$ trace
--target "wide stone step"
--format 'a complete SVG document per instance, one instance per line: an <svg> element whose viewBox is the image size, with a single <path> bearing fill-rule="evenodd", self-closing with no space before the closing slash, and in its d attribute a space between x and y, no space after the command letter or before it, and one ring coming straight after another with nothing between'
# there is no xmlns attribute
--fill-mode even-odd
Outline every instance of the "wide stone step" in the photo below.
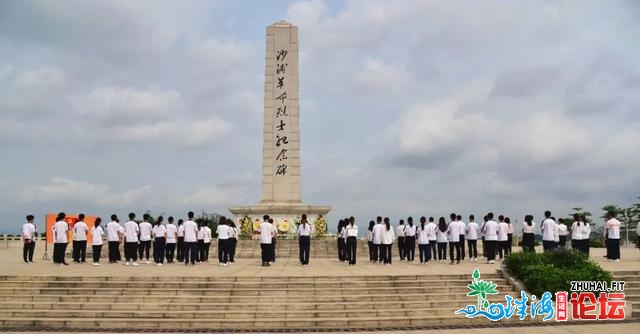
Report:
<svg viewBox="0 0 640 334"><path fill-rule="evenodd" d="M350 281L332 282L314 281L308 282L139 282L85 281L37 281L33 282L25 281L4 281L0 282L0 288L21 288L25 287L34 288L93 288L97 287L102 288L125 288L132 289L136 288L149 289L216 289L280 289L303 288L319 288L323 287L342 288L355 288L404 287L408 288L417 287L431 287L435 288L444 287L458 287L462 286L466 287L470 282L469 280L400 280L378 281L362 281L348 280ZM506 280L502 279L496 279L491 282L501 285L507 285Z"/></svg>
<svg viewBox="0 0 640 334"><path fill-rule="evenodd" d="M224 295L202 296L175 296L153 295L146 296L142 295L135 296L117 295L97 295L93 296L81 295L38 295L34 294L6 295L0 294L0 302L31 302L38 301L42 302L109 303L256 303L258 299L256 296L234 296ZM394 294L363 294L357 293L350 295L313 295L305 296L304 300L309 303L329 303L362 302L372 303L398 301L446 301L471 300L465 293L416 293ZM279 295L260 296L258 300L262 303L275 303L283 301L283 297ZM519 297L520 293L511 289L499 291L514 297Z"/></svg>
<svg viewBox="0 0 640 334"><path fill-rule="evenodd" d="M284 277L280 276L20 276L12 275L0 276L0 285L2 281L29 281L33 282L40 281L54 282L69 281L75 282L79 281L140 282L173 282L177 283L184 282L328 282L363 281L418 280L436 281L441 280L462 280L471 281L470 274L451 274L447 275L429 274L420 274L418 275L386 275L366 276L362 275L346 276L288 276ZM482 280L504 280L499 274L486 274L482 273Z"/></svg>
<svg viewBox="0 0 640 334"><path fill-rule="evenodd" d="M489 324L494 323L486 318L477 318L469 319L461 315L443 315L414 314L406 316L384 316L350 317L346 316L330 319L306 318L288 318L275 316L245 319L207 319L207 315L203 315L201 319L182 320L178 319L157 319L133 318L129 319L113 318L77 318L73 319L55 318L42 318L36 319L28 317L20 318L0 318L0 325L5 328L15 327L24 328L34 327L57 328L63 327L72 328L100 329L107 328L113 329L134 328L178 329L183 328L209 330L213 328L217 330L260 329L276 329L280 328L297 329L319 328L324 329L337 329L385 327L414 326L423 326L437 324ZM507 320L501 320L507 323L522 322L515 316ZM524 321L541 321L541 317L534 319L528 319Z"/></svg>
<svg viewBox="0 0 640 334"><path fill-rule="evenodd" d="M13 310L1 309L0 318L17 317L50 318L64 318L68 319L85 318L118 318L127 319L131 318L158 319L200 319L204 314L188 310L182 311L143 310L142 311L117 309L107 310L49 310L45 309ZM265 313L287 319L310 318L327 318L332 319L345 317L345 310L297 310L293 309L277 310L236 309L234 310L218 310L214 312L206 312L206 319L253 319L263 317ZM432 316L441 316L452 315L462 307L449 307L444 308L376 309L365 308L348 310L350 318L369 317L405 317L417 314L428 314Z"/></svg>
<svg viewBox="0 0 640 334"><path fill-rule="evenodd" d="M380 301L375 303L367 302L323 302L311 303L306 301L299 302L286 302L264 303L257 301L253 303L153 303L104 303L88 302L84 303L72 302L13 301L0 302L0 310L28 310L32 309L51 310L98 310L102 311L109 310L158 311L202 311L235 310L242 311L250 309L255 310L351 310L382 309L386 310L401 309L416 309L445 308L452 307L451 300L431 301ZM504 302L504 295L489 295L488 301L495 303Z"/></svg>
<svg viewBox="0 0 640 334"><path fill-rule="evenodd" d="M370 287L366 288L356 287L326 287L318 288L314 287L304 288L279 288L261 289L255 288L235 289L213 288L191 289L176 288L170 289L120 288L64 288L48 287L32 288L28 287L20 288L0 288L0 295L20 294L55 295L114 295L137 296L157 295L164 296L275 296L343 295L362 294L372 295L379 294L395 294L402 295L406 293L469 293L469 288L464 286L447 287L412 287L408 288L398 287ZM511 286L505 285L497 285L498 291L509 290Z"/></svg>

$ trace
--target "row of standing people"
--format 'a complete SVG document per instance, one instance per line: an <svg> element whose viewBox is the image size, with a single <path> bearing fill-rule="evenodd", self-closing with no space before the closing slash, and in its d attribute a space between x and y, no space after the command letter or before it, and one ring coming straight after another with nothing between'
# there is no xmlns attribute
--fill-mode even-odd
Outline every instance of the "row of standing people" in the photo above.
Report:
<svg viewBox="0 0 640 334"><path fill-rule="evenodd" d="M141 261L144 257L149 264L149 253L153 244L153 258L156 265L161 266L166 259L168 263L174 263L174 257L179 261L192 266L200 262L208 262L210 245L212 238L211 230L207 225L200 226L194 222L194 212L189 212L187 221L179 220L175 226L173 217L168 217L168 223L164 225L164 218L160 216L153 225L149 222L150 216L145 214L141 223L136 222L134 213L129 213L129 220L122 226L116 214L111 216L111 222L107 224L105 229L101 224L103 219L97 217L91 230L94 265L99 265L102 247L105 237L108 243L108 253L109 263L116 263L122 260L120 252L120 245L124 242L125 265L139 266L138 257ZM220 263L224 265L234 261L235 250L237 242L237 230L232 221L222 217L218 226L217 232L219 240L218 255ZM53 263L60 265L68 265L63 257L67 247L69 236L69 225L64 220L66 215L60 212L52 229L54 245ZM85 263L88 225L83 221L85 215L79 214L79 220L74 224L73 257L75 263Z"/></svg>

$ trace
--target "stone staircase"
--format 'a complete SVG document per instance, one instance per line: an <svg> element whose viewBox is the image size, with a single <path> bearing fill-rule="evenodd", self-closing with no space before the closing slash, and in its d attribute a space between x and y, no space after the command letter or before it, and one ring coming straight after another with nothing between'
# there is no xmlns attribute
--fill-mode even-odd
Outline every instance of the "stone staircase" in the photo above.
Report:
<svg viewBox="0 0 640 334"><path fill-rule="evenodd" d="M631 314L626 314L627 319L631 318L636 319L640 319L640 270L633 271L619 271L613 272L614 280L623 281L625 282L625 299L627 304L631 303Z"/></svg>
<svg viewBox="0 0 640 334"><path fill-rule="evenodd" d="M138 329L143 328L160 330L201 329L213 330L300 329L365 329L411 327L448 324L491 324L489 320L482 318L468 319L462 314L455 315L454 311L475 303L476 299L467 296L470 275L425 275L387 276L248 277L114 277L0 276L0 325L5 329L15 328L46 329L63 328L102 329ZM490 302L504 302L504 293L517 297L518 293L497 274L483 274L482 278L497 283L500 294L491 296ZM507 321L519 321L514 317Z"/></svg>

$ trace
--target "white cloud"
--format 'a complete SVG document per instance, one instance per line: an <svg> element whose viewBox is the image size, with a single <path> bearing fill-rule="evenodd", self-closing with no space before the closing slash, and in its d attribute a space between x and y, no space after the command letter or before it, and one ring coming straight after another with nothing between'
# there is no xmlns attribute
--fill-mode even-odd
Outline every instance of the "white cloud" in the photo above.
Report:
<svg viewBox="0 0 640 334"><path fill-rule="evenodd" d="M363 88L365 92L372 94L381 93L387 94L400 93L406 90L410 82L410 76L405 67L401 65L385 62L380 59L367 58L359 72L355 76L354 81Z"/></svg>
<svg viewBox="0 0 640 334"><path fill-rule="evenodd" d="M147 185L134 189L123 192L115 192L111 190L109 186L105 185L73 180L59 177L53 177L48 184L38 185L29 187L21 191L19 195L20 199L24 202L51 203L72 202L76 208L84 205L109 208L119 208L133 205L139 201L151 190L151 186Z"/></svg>

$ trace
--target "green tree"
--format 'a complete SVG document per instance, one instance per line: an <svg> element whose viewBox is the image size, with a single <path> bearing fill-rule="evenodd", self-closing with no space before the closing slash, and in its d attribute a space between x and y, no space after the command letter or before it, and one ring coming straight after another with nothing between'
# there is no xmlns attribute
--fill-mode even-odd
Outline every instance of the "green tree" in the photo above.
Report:
<svg viewBox="0 0 640 334"><path fill-rule="evenodd" d="M217 232L216 234L217 227L221 219L225 217L217 213L207 213L203 211L197 216L196 216L194 221L200 226L204 226L205 225L209 227L212 231L212 237L217 239Z"/></svg>
<svg viewBox="0 0 640 334"><path fill-rule="evenodd" d="M573 215L577 213L578 214L582 217L585 217L587 223L591 224L592 222L592 213L588 211L583 210L583 208L579 207L573 207L568 215L568 221L573 222Z"/></svg>

